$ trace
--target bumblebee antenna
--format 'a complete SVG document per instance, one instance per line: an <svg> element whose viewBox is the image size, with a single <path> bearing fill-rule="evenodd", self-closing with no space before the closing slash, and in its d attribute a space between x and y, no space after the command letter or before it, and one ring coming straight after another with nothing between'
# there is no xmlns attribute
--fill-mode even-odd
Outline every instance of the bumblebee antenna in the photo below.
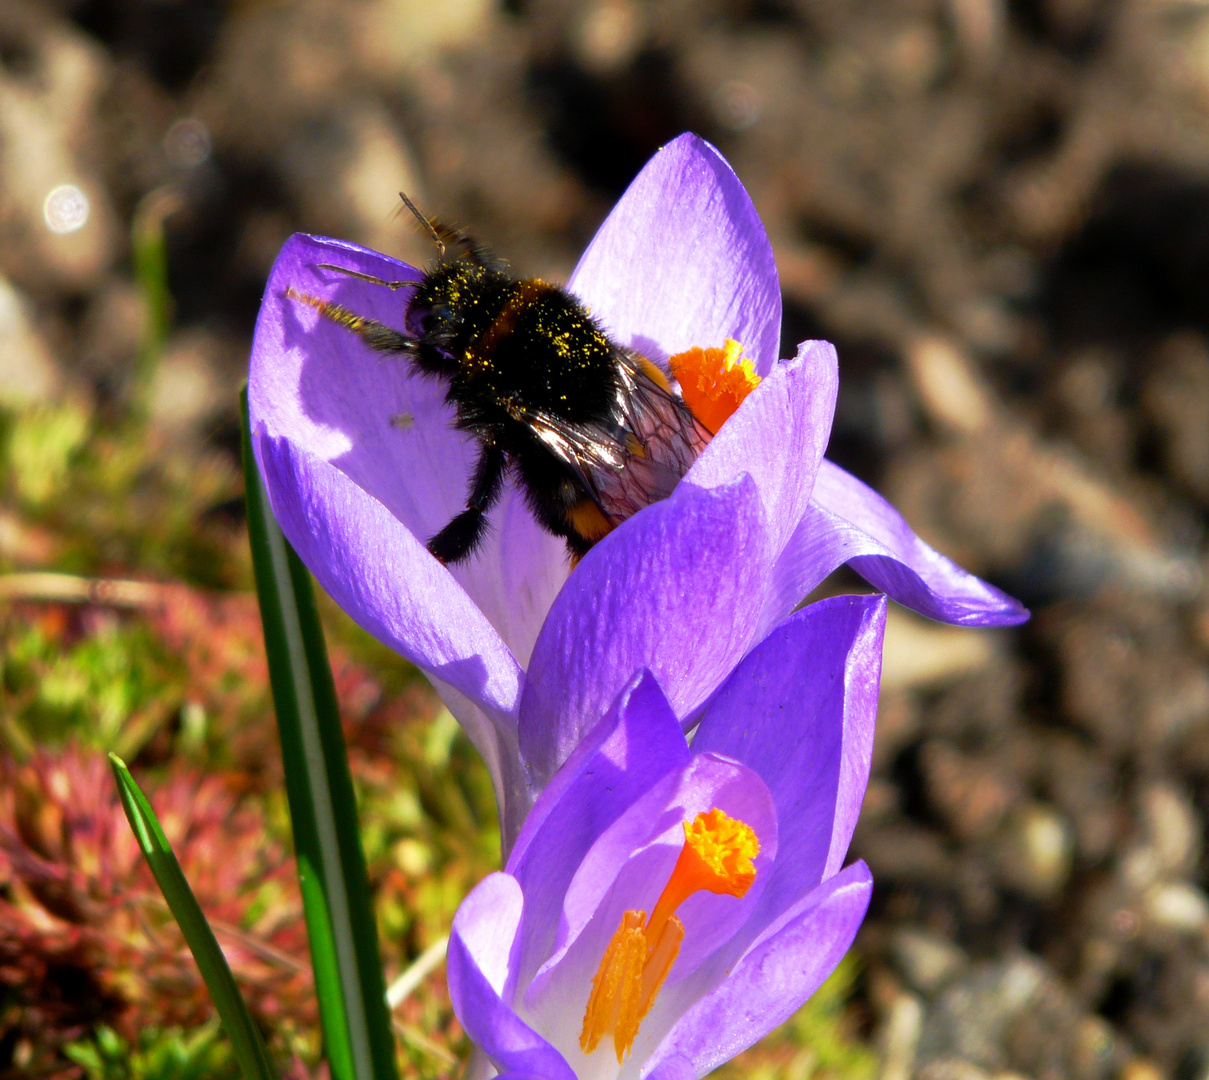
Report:
<svg viewBox="0 0 1209 1080"><path fill-rule="evenodd" d="M406 194L400 190L399 195L405 205L431 237L437 248L439 258L444 258L446 250L446 245L433 225L419 210Z"/></svg>

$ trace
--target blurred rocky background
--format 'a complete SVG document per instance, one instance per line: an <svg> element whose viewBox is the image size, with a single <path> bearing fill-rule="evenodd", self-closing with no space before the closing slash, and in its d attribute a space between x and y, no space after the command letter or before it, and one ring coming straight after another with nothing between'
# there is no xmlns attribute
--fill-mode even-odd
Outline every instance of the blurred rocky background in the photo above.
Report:
<svg viewBox="0 0 1209 1080"><path fill-rule="evenodd" d="M295 229L344 237L420 262L431 252L396 208L400 188L433 214L470 227L522 272L563 280L612 202L654 149L688 128L718 144L749 188L775 245L785 301L783 353L812 335L840 346L842 389L830 455L888 494L930 543L1029 602L1035 619L1016 632L966 632L892 612L873 782L855 844L878 880L873 909L851 961L795 1021L727 1069L728 1076L919 1080L1205 1080L1209 1075L1209 590L1204 589L1209 511L1209 6L1198 0L311 0L5 0L0 5L0 787L0 1076L172 1077L234 1075L189 962L132 851L95 754L116 745L148 781L279 1055L299 1075L315 1074L317 1042L241 521L235 407L262 285L278 247ZM489 789L463 738L409 670L328 611L391 975L443 935L463 890L496 860ZM437 971L397 1012L406 1075L451 1075L465 1050Z"/></svg>

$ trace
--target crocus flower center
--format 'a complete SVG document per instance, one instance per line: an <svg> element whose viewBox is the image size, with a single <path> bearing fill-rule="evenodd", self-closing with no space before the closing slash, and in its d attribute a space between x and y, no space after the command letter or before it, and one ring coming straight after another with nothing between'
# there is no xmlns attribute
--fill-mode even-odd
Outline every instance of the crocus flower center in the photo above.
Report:
<svg viewBox="0 0 1209 1080"><path fill-rule="evenodd" d="M695 416L714 435L761 380L749 359L742 355L744 346L729 337L722 348L693 348L670 357L669 364L680 386L683 399Z"/></svg>
<svg viewBox="0 0 1209 1080"><path fill-rule="evenodd" d="M627 910L607 947L593 981L579 1043L585 1053L593 1052L606 1034L611 1034L618 1063L623 1061L678 954L686 930L674 911L690 896L701 890L743 898L756 876L753 859L759 852L758 838L750 826L715 807L684 823L685 844L648 921L645 910Z"/></svg>

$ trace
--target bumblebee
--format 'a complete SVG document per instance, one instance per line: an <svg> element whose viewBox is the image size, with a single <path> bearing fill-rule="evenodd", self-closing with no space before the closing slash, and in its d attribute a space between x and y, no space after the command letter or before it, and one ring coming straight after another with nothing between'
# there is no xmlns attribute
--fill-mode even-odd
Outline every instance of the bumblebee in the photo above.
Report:
<svg viewBox="0 0 1209 1080"><path fill-rule="evenodd" d="M355 334L374 351L403 356L420 372L443 381L456 428L471 435L479 445L464 509L427 542L428 551L445 564L470 559L487 534L487 514L498 501L509 474L515 478L539 524L564 540L573 560L645 505L667 497L711 437L676 393L667 375L654 362L612 341L582 303L567 291L539 279L516 279L482 246L464 234L426 219L404 195L400 197L437 244L438 257L419 281L388 281L329 264L320 266L391 289L414 288L401 331L341 306L291 289L285 293Z"/></svg>

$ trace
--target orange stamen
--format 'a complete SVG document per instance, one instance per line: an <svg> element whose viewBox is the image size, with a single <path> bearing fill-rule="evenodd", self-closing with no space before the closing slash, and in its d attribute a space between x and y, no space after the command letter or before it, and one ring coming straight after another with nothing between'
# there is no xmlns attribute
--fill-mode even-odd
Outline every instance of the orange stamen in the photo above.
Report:
<svg viewBox="0 0 1209 1080"><path fill-rule="evenodd" d="M743 346L728 337L723 348L693 348L670 357L668 364L680 385L682 397L695 416L714 435L761 380L755 371L751 361L742 355Z"/></svg>
<svg viewBox="0 0 1209 1080"><path fill-rule="evenodd" d="M611 1032L618 1064L622 1063L678 955L685 927L674 912L688 897L701 890L738 897L745 896L757 873L752 861L759 851L758 837L748 825L715 808L684 823L685 844L648 922L644 911L626 911L603 956L593 981L580 1038L580 1047L586 1054L594 1051L605 1035Z"/></svg>
<svg viewBox="0 0 1209 1080"><path fill-rule="evenodd" d="M624 913L621 923L609 942L593 981L579 1042L585 1053L593 1052L605 1034L612 1031L619 1064L633 1041L644 1013L640 1014L642 976L648 949L643 927L646 912L631 910Z"/></svg>
<svg viewBox="0 0 1209 1080"><path fill-rule="evenodd" d="M691 895L701 890L742 898L756 877L752 860L759 852L758 838L751 827L715 808L684 824L686 841L666 886L654 909L647 927L648 936L658 935L668 917Z"/></svg>

